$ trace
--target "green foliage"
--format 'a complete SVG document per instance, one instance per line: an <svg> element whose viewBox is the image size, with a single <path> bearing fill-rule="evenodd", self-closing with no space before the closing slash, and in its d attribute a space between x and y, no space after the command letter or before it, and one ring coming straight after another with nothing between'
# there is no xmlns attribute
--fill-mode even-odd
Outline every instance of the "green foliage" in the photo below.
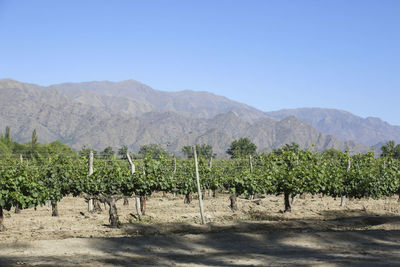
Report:
<svg viewBox="0 0 400 267"><path fill-rule="evenodd" d="M340 151L336 149L328 149L324 151L323 152L322 154L325 158L330 159L340 159L342 157L343 153Z"/></svg>
<svg viewBox="0 0 400 267"><path fill-rule="evenodd" d="M275 170L273 175L275 178L272 183L275 194L296 195L305 193L316 194L320 193L325 194L330 193L330 181L337 177L326 171L328 167L337 166L335 165L330 165L330 159L325 155L294 149L283 149L277 153L271 153L270 157L273 162L275 162L273 167Z"/></svg>
<svg viewBox="0 0 400 267"><path fill-rule="evenodd" d="M31 144L33 146L35 146L36 145L38 141L38 138L37 133L35 128L32 133Z"/></svg>
<svg viewBox="0 0 400 267"><path fill-rule="evenodd" d="M162 157L168 157L169 155L169 154L161 145L155 144L148 144L140 147L139 154L142 158L144 158L149 154L151 154L153 159L158 159Z"/></svg>
<svg viewBox="0 0 400 267"><path fill-rule="evenodd" d="M0 138L0 158L14 157L19 159L21 154L24 160L25 159L29 160L34 159L40 161L61 153L67 156L76 157L77 153L71 148L61 142L57 141L48 144L44 144L36 143L33 146L32 143L23 144L19 144L15 142L6 140L6 138Z"/></svg>
<svg viewBox="0 0 400 267"><path fill-rule="evenodd" d="M46 186L40 178L40 173L38 167L34 165L29 165L26 163L19 163L12 159L10 159L1 161L0 170L0 206L6 210L10 210L12 206L18 206L22 209L33 207L44 204L49 195Z"/></svg>
<svg viewBox="0 0 400 267"><path fill-rule="evenodd" d="M84 163L70 157L66 155L60 154L52 157L48 159L48 160L41 164L40 171L40 176L41 180L46 187L49 195L49 199L52 203L56 203L60 201L63 197L69 194L74 192L74 184L80 177L84 177L84 173L88 170L84 167Z"/></svg>
<svg viewBox="0 0 400 267"><path fill-rule="evenodd" d="M399 173L398 162L389 157L389 158L374 159L374 152L370 152L363 155L356 155L351 157L351 167L347 175L345 186L347 191L347 195L358 198L366 197L379 198L383 196L390 196L397 192L399 188Z"/></svg>
<svg viewBox="0 0 400 267"><path fill-rule="evenodd" d="M109 146L107 147L100 153L100 157L104 159L111 159L113 158L115 153L112 147Z"/></svg>
<svg viewBox="0 0 400 267"><path fill-rule="evenodd" d="M256 150L257 148L255 144L251 142L249 138L240 138L239 140L235 140L231 143L230 147L226 152L227 154L231 156L231 158L242 158L246 157L250 155L254 155L256 154Z"/></svg>
<svg viewBox="0 0 400 267"><path fill-rule="evenodd" d="M398 159L400 159L400 144L398 144L396 145L394 141L388 141L386 144L381 147L382 154L380 155L383 157L390 157Z"/></svg>
<svg viewBox="0 0 400 267"><path fill-rule="evenodd" d="M391 196L399 192L400 186L400 164L399 160L391 158L381 158L376 161L377 169L377 175L369 186L372 188L369 195L374 198L377 199L383 196Z"/></svg>
<svg viewBox="0 0 400 267"><path fill-rule="evenodd" d="M3 141L4 138L0 138L0 159L3 158L7 158L11 156L12 152L10 148Z"/></svg>
<svg viewBox="0 0 400 267"><path fill-rule="evenodd" d="M8 126L6 126L5 134L5 138L7 142L12 142L12 140L10 132L10 127Z"/></svg>
<svg viewBox="0 0 400 267"><path fill-rule="evenodd" d="M89 147L87 147L84 145L78 153L80 157L82 157L89 158L90 152L93 151L94 158L98 158L98 154L100 154L95 150Z"/></svg>
<svg viewBox="0 0 400 267"><path fill-rule="evenodd" d="M176 182L173 178L174 178L172 169L173 169L172 159L160 155L160 159L155 160L149 152L146 156L143 161L143 165L138 167L136 171L133 176L133 179L130 185L132 186L126 191L134 193L138 195L149 195L155 191L170 191L175 188Z"/></svg>
<svg viewBox="0 0 400 267"><path fill-rule="evenodd" d="M276 194L290 194L295 195L303 193L306 189L308 185L306 179L306 175L310 174L306 168L304 159L309 155L303 154L306 152L300 151L282 150L277 156L276 161L278 165L276 176L274 183L276 190Z"/></svg>
<svg viewBox="0 0 400 267"><path fill-rule="evenodd" d="M54 141L54 142L44 145L43 146L43 151L49 155L54 155L61 154L68 157L77 158L78 156L76 151L63 143L59 141Z"/></svg>
<svg viewBox="0 0 400 267"><path fill-rule="evenodd" d="M194 161L192 160L177 160L176 165L177 163L176 173L174 174L177 192L178 194L182 194L185 195L189 193L196 192L196 182Z"/></svg>
<svg viewBox="0 0 400 267"><path fill-rule="evenodd" d="M210 167L210 160L206 159L207 158L199 157L198 160L199 173L200 179L200 183L203 189L207 189L215 191L220 189L223 185L222 182L221 177L216 174L217 170L221 168L217 167L213 167L215 168ZM214 161L214 164L219 164L224 160L220 160L218 161ZM191 160L193 166L194 166L194 162L195 161ZM195 171L194 167L192 171Z"/></svg>
<svg viewBox="0 0 400 267"><path fill-rule="evenodd" d="M216 158L215 157L217 156L215 155L217 154L213 153L213 149L211 145L201 144L202 145L196 144L196 149L197 155L199 158L202 157L206 159ZM185 157L189 159L194 158L193 147L191 146L185 146L182 148L182 152L185 156Z"/></svg>
<svg viewBox="0 0 400 267"><path fill-rule="evenodd" d="M94 171L92 175L89 175L87 171L81 171L77 178L73 180L73 185L71 186L72 192L76 197L76 195L85 194L91 196L97 196L126 195L126 184L131 182L132 177L131 177L129 168L125 164L120 164L116 161L94 160ZM81 162L87 166L87 161L85 162L83 158Z"/></svg>
<svg viewBox="0 0 400 267"><path fill-rule="evenodd" d="M343 153L339 151L332 150L327 152L322 153L321 157L322 161L320 165L321 171L323 171L326 181L325 185L323 185L322 191L325 195L329 195L333 197L341 196L345 196L348 194L345 182L347 178L347 165L350 158L347 153Z"/></svg>
<svg viewBox="0 0 400 267"><path fill-rule="evenodd" d="M384 196L391 196L400 192L400 161L390 156L375 158L373 153L350 156L346 153L332 151L319 154L297 149L292 144L280 150L267 154L253 156L251 165L248 158L224 159L214 160L211 167L210 160L200 155L198 161L201 189L228 190L231 194L248 196L259 194L276 194L295 195L304 193L354 197L358 198L365 197L380 198ZM193 159L184 159L176 160L176 168L173 158L160 154L157 159L150 152L141 160L135 160L136 172L132 175L130 166L124 161L94 159L94 175L88 176L88 158L77 158L75 152L60 142L55 142L47 145L38 145L38 147L49 153L47 157L33 158L20 163L19 159L11 157L0 159L0 206L9 210L13 205L25 208L41 205L49 198L54 204L70 193L76 196L83 194L94 197L99 196L114 196L149 195L155 191L177 192L184 195L197 191L195 179L195 167ZM10 152L8 144L0 142L0 149ZM12 149L19 147L13 144Z"/></svg>
<svg viewBox="0 0 400 267"><path fill-rule="evenodd" d="M297 152L300 150L299 147L300 146L296 143L292 142L291 144L285 144L282 148L276 149L275 149L272 151L276 154L281 154L285 151L291 151L296 153Z"/></svg>
<svg viewBox="0 0 400 267"><path fill-rule="evenodd" d="M123 146L119 149L118 150L118 155L119 155L121 159L127 159L128 148L129 147L125 145Z"/></svg>
<svg viewBox="0 0 400 267"><path fill-rule="evenodd" d="M255 158L255 161L259 161L256 168L251 169L250 166L249 161L245 159L230 160L224 161L222 169L218 174L220 179L224 187L229 190L231 194L239 195L243 194L247 196L266 193L272 191L272 184L271 182L272 178L271 174L271 170L266 168L262 168L263 164L265 164L265 157Z"/></svg>

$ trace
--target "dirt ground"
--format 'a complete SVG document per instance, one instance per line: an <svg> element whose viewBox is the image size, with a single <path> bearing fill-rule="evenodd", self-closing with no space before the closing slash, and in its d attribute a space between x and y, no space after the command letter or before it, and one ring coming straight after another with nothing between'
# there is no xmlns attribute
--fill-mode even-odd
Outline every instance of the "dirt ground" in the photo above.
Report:
<svg viewBox="0 0 400 267"><path fill-rule="evenodd" d="M117 204L121 227L117 229L108 228L108 209L98 213L87 213L87 205L82 198L65 197L58 205L60 217L51 217L51 208L47 206L24 210L19 215L11 211L5 213L6 232L0 232L0 266L144 266L285 266L289 265L352 266L400 266L400 204L397 197L374 200L346 200L346 207L339 207L340 199L308 195L303 198L297 198L291 213L283 213L283 196L268 196L251 200L238 198L239 209L235 212L230 211L228 195L220 195L216 198L206 197L204 203L207 225L201 225L198 205L198 201L195 197L191 204L184 204L181 196L175 197L170 194L157 193L148 199L146 213L141 223L136 219L134 199L129 199L129 206L124 206L121 199Z"/></svg>

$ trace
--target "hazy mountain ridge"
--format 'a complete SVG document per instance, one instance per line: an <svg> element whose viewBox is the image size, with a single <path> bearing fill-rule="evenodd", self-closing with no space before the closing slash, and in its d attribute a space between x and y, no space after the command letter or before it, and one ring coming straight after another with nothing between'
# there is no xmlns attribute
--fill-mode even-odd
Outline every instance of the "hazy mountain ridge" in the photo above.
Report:
<svg viewBox="0 0 400 267"><path fill-rule="evenodd" d="M152 111L161 112L171 111L188 116L209 119L219 114L231 111L235 111L243 118L251 122L259 120L266 117L265 113L247 105L230 100L226 97L220 96L207 92L197 92L189 90L174 92L166 92L153 89L150 87L134 80L129 80L120 82L109 82L107 81L101 82L68 83L49 86L48 89L54 89L74 99L82 97L81 102L87 105L92 105L91 98L93 94L102 96L99 100L105 105L107 100L111 97L115 101L118 99L122 101L133 101L135 104L140 103L134 113L127 114L140 116L144 113ZM145 104L145 108L139 106Z"/></svg>
<svg viewBox="0 0 400 267"><path fill-rule="evenodd" d="M225 152L231 142L241 137L249 137L261 151L280 147L287 143L296 142L303 148L318 150L333 148L344 150L349 148L354 152L366 152L369 147L350 142L343 142L338 138L321 132L295 117L286 117L281 120L270 118L269 114L240 103L205 92L184 91L171 93L158 91L135 81L127 81L119 83L106 82L74 83L45 87L8 80L0 80L0 129L4 129L6 125L10 126L14 139L23 142L30 141L32 130L36 127L40 142L59 140L77 149L85 144L101 151L107 146L120 147L127 144L134 152L138 150L141 145L151 143L161 144L172 153L179 153L182 146L197 143L206 143L212 145L219 156L226 156ZM277 114L272 115L277 118Z"/></svg>
<svg viewBox="0 0 400 267"><path fill-rule="evenodd" d="M393 140L400 143L400 126L394 126L378 118L372 117L363 118L352 114L346 111L333 109L311 108L301 108L297 109L289 109L270 112L266 112L267 115L277 119L282 119L288 116L294 116L303 121L309 124L313 127L322 132L336 136L345 141L355 141L370 146L376 145L378 143Z"/></svg>

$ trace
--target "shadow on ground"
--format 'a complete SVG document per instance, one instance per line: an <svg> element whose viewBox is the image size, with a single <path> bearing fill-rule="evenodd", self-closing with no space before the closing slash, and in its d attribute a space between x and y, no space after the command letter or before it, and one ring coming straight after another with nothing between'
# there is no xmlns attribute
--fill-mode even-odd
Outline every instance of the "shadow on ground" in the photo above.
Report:
<svg viewBox="0 0 400 267"><path fill-rule="evenodd" d="M400 216L379 216L375 214L354 212L352 217L335 211L324 214L324 219L292 219L272 218L268 221L250 222L239 222L226 225L209 224L201 225L182 223L143 224L139 223L126 224L122 226L127 236L120 238L101 238L85 239L85 245L93 252L88 254L81 254L77 253L68 257L44 257L40 255L14 258L10 257L0 257L0 266L10 266L24 264L35 266L171 266L275 266L300 265L307 266L311 265L332 266L400 266L400 230L367 230L368 227L387 223L400 224Z"/></svg>

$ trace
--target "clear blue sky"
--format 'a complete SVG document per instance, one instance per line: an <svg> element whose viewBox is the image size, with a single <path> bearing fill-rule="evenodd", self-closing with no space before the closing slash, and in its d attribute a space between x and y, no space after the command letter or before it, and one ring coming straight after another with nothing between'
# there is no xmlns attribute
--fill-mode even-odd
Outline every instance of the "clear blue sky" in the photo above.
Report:
<svg viewBox="0 0 400 267"><path fill-rule="evenodd" d="M47 85L56 83L101 80L116 81L134 79L147 84L156 89L171 91L189 89L213 92L267 111L285 108L308 107L325 107L343 109L364 117L371 116L379 117L393 124L400 125L400 0L361 0L299 1L237 0L127 1L23 1L0 1L0 78L12 78L20 81Z"/></svg>

